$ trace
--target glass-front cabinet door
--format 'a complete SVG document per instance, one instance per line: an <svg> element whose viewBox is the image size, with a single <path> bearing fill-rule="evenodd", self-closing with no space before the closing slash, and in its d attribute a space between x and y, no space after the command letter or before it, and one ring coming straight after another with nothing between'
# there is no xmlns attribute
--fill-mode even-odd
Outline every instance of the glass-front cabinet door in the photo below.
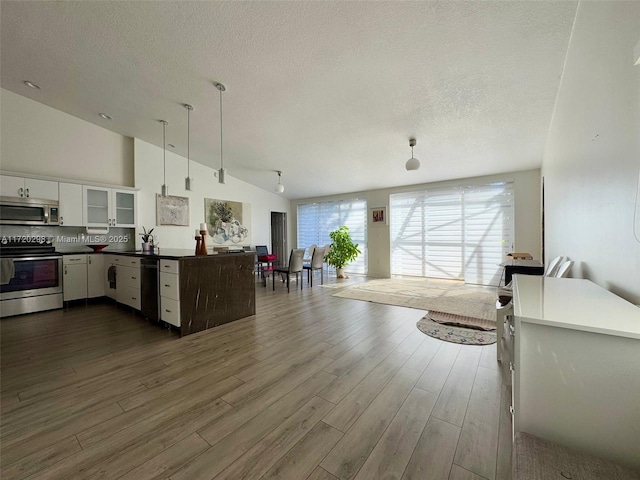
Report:
<svg viewBox="0 0 640 480"><path fill-rule="evenodd" d="M113 226L135 228L136 224L136 192L127 190L122 190L112 189L112 204L114 208L113 212L114 222Z"/></svg>
<svg viewBox="0 0 640 480"><path fill-rule="evenodd" d="M111 203L111 189L102 187L84 185L83 190L83 194L84 202L83 219L85 226L104 227L112 226Z"/></svg>

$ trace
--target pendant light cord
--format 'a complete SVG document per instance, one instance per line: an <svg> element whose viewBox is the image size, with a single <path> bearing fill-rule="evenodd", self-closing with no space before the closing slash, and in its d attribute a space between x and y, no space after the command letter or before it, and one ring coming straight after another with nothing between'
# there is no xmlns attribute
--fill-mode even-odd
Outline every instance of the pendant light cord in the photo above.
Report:
<svg viewBox="0 0 640 480"><path fill-rule="evenodd" d="M224 168L223 163L223 111L222 94L222 90L220 90L220 141L221 163L221 169L223 169Z"/></svg>
<svg viewBox="0 0 640 480"><path fill-rule="evenodd" d="M163 184L166 185L166 137L165 139L166 133L165 134L166 129L166 126L167 122L163 120Z"/></svg>
<svg viewBox="0 0 640 480"><path fill-rule="evenodd" d="M191 108L187 107L188 115L188 143L187 147L188 153L187 151L188 159L188 173L187 177L190 178L190 114Z"/></svg>

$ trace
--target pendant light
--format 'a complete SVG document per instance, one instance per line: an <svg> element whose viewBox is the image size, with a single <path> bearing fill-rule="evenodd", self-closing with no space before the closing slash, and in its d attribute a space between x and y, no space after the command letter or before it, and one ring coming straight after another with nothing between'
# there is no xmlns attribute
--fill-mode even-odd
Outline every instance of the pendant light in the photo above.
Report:
<svg viewBox="0 0 640 480"><path fill-rule="evenodd" d="M405 167L407 171L411 171L420 169L420 164L419 160L414 157L413 152L413 147L417 144L416 139L411 138L409 142L409 144L411 148L411 158L406 162Z"/></svg>
<svg viewBox="0 0 640 480"><path fill-rule="evenodd" d="M187 168L188 166L187 176L185 179L185 191L191 191L192 178L190 176L190 113L194 107L188 104L183 105L187 110L188 114L187 129Z"/></svg>
<svg viewBox="0 0 640 480"><path fill-rule="evenodd" d="M165 198L168 194L168 188L166 184L166 127L168 124L168 122L164 120L160 120L163 126L163 183L161 187L161 195Z"/></svg>
<svg viewBox="0 0 640 480"><path fill-rule="evenodd" d="M282 171L277 171L278 177L278 183L275 188L275 192L278 193L283 193L285 189L281 182Z"/></svg>
<svg viewBox="0 0 640 480"><path fill-rule="evenodd" d="M220 184L226 184L226 169L224 169L223 156L223 128L222 105L222 92L226 90L226 87L222 84L214 81L214 86L219 90L220 94L220 163L220 168L218 171L218 180Z"/></svg>

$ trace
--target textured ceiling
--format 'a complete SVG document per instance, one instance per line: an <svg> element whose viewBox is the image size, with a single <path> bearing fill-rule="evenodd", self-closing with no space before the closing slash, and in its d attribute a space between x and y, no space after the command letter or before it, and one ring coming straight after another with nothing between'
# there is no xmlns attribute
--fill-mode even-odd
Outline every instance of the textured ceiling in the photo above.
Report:
<svg viewBox="0 0 640 480"><path fill-rule="evenodd" d="M273 170L282 170L287 198L309 197L536 168L540 165L577 4L571 1L533 2L384 2L97 2L1 2L1 83L4 88L119 133L162 146L161 118L168 120L167 143L175 144L175 151L186 157L187 117L184 102L195 106L191 118L191 159L218 169L220 162L219 94L211 82L220 81L228 87L223 94L224 162L230 175L272 191L278 179ZM423 163L419 171L406 172L403 165L410 156L409 137L418 138L415 155ZM24 79L40 84L42 90L27 89ZM113 116L111 122L98 117L99 111Z"/></svg>

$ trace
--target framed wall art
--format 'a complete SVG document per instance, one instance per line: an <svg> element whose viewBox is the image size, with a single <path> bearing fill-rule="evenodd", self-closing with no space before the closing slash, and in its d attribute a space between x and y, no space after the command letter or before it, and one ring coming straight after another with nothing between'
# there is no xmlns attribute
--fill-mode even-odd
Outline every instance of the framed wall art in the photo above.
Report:
<svg viewBox="0 0 640 480"><path fill-rule="evenodd" d="M387 211L387 207L375 207L369 209L369 222L374 225L388 225Z"/></svg>
<svg viewBox="0 0 640 480"><path fill-rule="evenodd" d="M157 225L165 225L188 226L190 218L189 215L189 197L167 196L163 196L157 193L156 197L157 217Z"/></svg>

